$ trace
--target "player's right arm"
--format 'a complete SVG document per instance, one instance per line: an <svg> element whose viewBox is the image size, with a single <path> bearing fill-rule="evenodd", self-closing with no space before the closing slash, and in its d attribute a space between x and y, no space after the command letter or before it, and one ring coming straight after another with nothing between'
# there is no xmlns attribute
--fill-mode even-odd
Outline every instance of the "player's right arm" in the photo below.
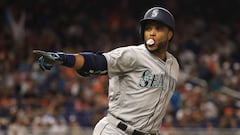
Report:
<svg viewBox="0 0 240 135"><path fill-rule="evenodd" d="M62 65L71 68L75 69L79 74L83 76L98 75L103 74L107 74L107 62L105 56L100 53L83 52L81 53L75 54L59 53L51 52L47 52L39 50L34 50L33 53L41 55L38 61L39 65L42 70L51 70L52 67L58 65Z"/></svg>

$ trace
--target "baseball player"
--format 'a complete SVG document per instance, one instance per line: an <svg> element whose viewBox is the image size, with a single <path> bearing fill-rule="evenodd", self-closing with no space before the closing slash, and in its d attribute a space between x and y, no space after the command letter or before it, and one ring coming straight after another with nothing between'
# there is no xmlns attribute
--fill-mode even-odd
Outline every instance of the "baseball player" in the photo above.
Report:
<svg viewBox="0 0 240 135"><path fill-rule="evenodd" d="M49 70L56 65L63 65L75 69L77 73L83 76L98 75L108 74L109 78L109 107L108 114L98 122L93 131L93 135L160 135L160 130L161 122L165 114L167 106L175 88L179 72L179 65L175 57L167 51L169 44L173 37L175 26L175 21L173 16L167 9L160 7L153 7L146 12L143 19L140 21L141 27L140 33L145 43L138 45L118 48L106 53L91 53L81 52L77 54L72 54L48 52L38 50L34 50L34 53L40 54L39 63L41 69L45 70Z"/></svg>

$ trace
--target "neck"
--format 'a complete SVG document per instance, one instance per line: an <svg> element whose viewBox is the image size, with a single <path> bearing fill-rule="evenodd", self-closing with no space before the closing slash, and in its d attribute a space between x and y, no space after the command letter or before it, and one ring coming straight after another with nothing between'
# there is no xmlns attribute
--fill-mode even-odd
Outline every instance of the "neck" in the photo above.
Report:
<svg viewBox="0 0 240 135"><path fill-rule="evenodd" d="M160 59L162 59L164 62L166 59L166 57L167 47L163 48L162 48L154 52L152 52L154 55Z"/></svg>
<svg viewBox="0 0 240 135"><path fill-rule="evenodd" d="M153 54L162 60L165 61L166 61L166 51L161 51L163 52L158 53L160 52L156 53Z"/></svg>
<svg viewBox="0 0 240 135"><path fill-rule="evenodd" d="M167 41L161 45L159 45L160 47L155 53L154 55L161 59L161 60L166 61L166 54L168 47L168 41Z"/></svg>

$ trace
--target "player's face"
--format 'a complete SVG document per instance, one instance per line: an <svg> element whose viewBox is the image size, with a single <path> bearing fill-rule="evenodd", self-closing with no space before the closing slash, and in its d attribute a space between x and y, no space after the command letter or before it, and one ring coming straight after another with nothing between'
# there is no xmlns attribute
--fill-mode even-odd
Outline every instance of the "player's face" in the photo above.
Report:
<svg viewBox="0 0 240 135"><path fill-rule="evenodd" d="M146 42L148 39L152 39L154 40L154 44L152 45L147 45L146 43L146 48L151 52L159 53L160 52L165 52L167 49L169 40L170 40L173 35L172 31L166 26L162 24L155 21L150 21L145 25L144 34L144 38Z"/></svg>

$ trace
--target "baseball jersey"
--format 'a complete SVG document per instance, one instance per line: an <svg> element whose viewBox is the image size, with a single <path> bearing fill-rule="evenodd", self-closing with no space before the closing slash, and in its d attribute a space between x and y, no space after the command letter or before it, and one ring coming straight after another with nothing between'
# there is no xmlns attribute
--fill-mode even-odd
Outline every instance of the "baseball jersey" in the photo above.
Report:
<svg viewBox="0 0 240 135"><path fill-rule="evenodd" d="M144 44L136 46L131 46L118 48L111 51L103 54L106 57L108 65L109 85L109 112L119 118L138 129L145 131L158 131L167 108L167 106L175 89L176 83L178 77L179 71L179 64L174 56L167 52L166 61L164 61L152 54L147 50Z"/></svg>

